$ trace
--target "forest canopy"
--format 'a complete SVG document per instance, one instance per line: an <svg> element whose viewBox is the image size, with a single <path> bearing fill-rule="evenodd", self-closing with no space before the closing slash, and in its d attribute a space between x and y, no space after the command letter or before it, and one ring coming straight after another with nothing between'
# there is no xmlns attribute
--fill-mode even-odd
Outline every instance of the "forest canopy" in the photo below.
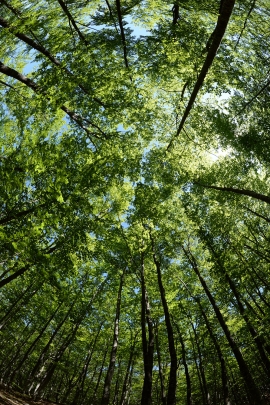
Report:
<svg viewBox="0 0 270 405"><path fill-rule="evenodd" d="M171 3L165 0L0 0L1 51L0 72L0 262L1 266L0 281L0 383L21 393L68 405L96 404L101 405L270 405L270 249L270 190L270 140L269 136L270 92L269 60L270 0L184 0Z"/></svg>

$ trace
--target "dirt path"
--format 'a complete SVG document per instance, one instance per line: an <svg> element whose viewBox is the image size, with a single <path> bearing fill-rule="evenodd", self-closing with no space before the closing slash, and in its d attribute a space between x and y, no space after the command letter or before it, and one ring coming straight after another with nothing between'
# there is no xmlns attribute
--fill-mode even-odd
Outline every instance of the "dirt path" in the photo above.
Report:
<svg viewBox="0 0 270 405"><path fill-rule="evenodd" d="M55 403L53 403L43 400L39 400L35 401L31 398L26 395L21 394L7 389L3 387L0 387L0 405L55 405Z"/></svg>

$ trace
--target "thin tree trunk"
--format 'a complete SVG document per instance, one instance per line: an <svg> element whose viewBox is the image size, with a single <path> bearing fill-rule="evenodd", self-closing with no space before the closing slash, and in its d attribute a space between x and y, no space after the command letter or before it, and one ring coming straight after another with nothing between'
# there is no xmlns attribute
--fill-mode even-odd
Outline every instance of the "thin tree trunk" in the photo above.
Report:
<svg viewBox="0 0 270 405"><path fill-rule="evenodd" d="M31 352L38 341L40 340L48 326L52 320L55 316L62 304L61 302L56 309L45 324L44 325L40 331L38 335L31 344L25 353L21 360L15 368L11 376L10 375L10 379L9 381L11 385L14 379L16 374L20 369L21 368Z"/></svg>
<svg viewBox="0 0 270 405"><path fill-rule="evenodd" d="M178 334L178 336L180 341L182 352L182 359L184 367L186 380L187 392L187 405L192 405L192 395L191 380L186 359L186 352L183 338L178 325L175 321L174 324L175 324Z"/></svg>
<svg viewBox="0 0 270 405"><path fill-rule="evenodd" d="M167 400L167 405L176 405L176 399L177 375L177 358L175 346L173 330L170 318L169 308L166 299L165 290L162 282L161 269L161 264L156 255L155 250L154 241L150 232L150 237L152 245L153 258L156 268L158 280L158 284L162 303L164 313L167 332L170 357L170 373L168 387L167 397L166 402Z"/></svg>
<svg viewBox="0 0 270 405"><path fill-rule="evenodd" d="M127 394L129 378L130 374L130 370L133 359L135 349L136 341L136 337L135 335L134 341L130 349L130 353L127 367L124 379L121 397L120 401L120 405L125 405L126 398Z"/></svg>
<svg viewBox="0 0 270 405"><path fill-rule="evenodd" d="M205 312L202 307L200 303L198 302L202 314L205 321L206 326L210 336L213 342L217 352L221 368L222 387L223 393L223 405L230 405L229 394L229 387L227 374L225 361L219 344L213 332L208 319Z"/></svg>
<svg viewBox="0 0 270 405"><path fill-rule="evenodd" d="M2 330L5 326L9 319L13 311L17 306L17 305L25 296L31 288L33 285L33 283L31 283L16 300L12 303L7 312L2 318L0 321L0 330ZM36 290L31 294L30 298L38 291Z"/></svg>
<svg viewBox="0 0 270 405"><path fill-rule="evenodd" d="M112 347L110 355L110 361L107 373L105 380L102 398L101 399L101 405L108 405L110 397L110 392L112 380L114 372L117 351L118 347L119 325L120 318L121 302L121 297L123 285L124 277L124 271L121 276L117 299L116 312L114 324L113 346Z"/></svg>
<svg viewBox="0 0 270 405"><path fill-rule="evenodd" d="M266 372L270 378L270 362L265 352L262 340L253 327L247 314L245 308L242 303L238 292L235 284L224 267L220 260L211 243L207 240L207 245L208 245L217 264L228 283L236 299L238 308L240 313L245 321L248 329L257 347L259 353Z"/></svg>
<svg viewBox="0 0 270 405"><path fill-rule="evenodd" d="M206 283L199 271L197 264L193 255L182 246L182 248L186 256L194 271L198 277L203 288L214 310L218 320L222 328L230 346L234 354L238 364L240 372L244 380L246 385L246 389L249 396L250 401L252 405L262 405L262 401L260 392L255 383L247 365L236 343L233 338L229 329L216 303L214 298L210 292Z"/></svg>
<svg viewBox="0 0 270 405"><path fill-rule="evenodd" d="M194 334L195 343L196 345L199 358L199 369L201 377L203 390L205 401L208 404L206 405L210 405L210 398L207 385L204 369L202 361L201 349L199 344L198 337L196 330L193 323L191 322L192 329Z"/></svg>
<svg viewBox="0 0 270 405"><path fill-rule="evenodd" d="M98 379L95 388L92 398L92 401L95 405L97 402L96 397L97 399L97 394L100 383L101 378L104 367L105 362L108 350L108 346L106 346L104 353L102 364L100 369Z"/></svg>
<svg viewBox="0 0 270 405"><path fill-rule="evenodd" d="M101 330L102 324L101 324L97 334L96 335L93 343L90 348L88 353L83 367L77 381L77 385L78 385L73 399L72 404L75 405L79 402L79 399L82 395L84 387L85 380L87 373L88 368L91 361L94 350L100 331Z"/></svg>
<svg viewBox="0 0 270 405"><path fill-rule="evenodd" d="M61 328L70 314L74 306L76 301L74 301L70 307L66 314L62 320L57 326L51 336L49 340L41 352L37 361L30 374L28 379L29 383L30 384L35 376L42 365L44 361L46 355L50 348L53 341ZM32 384L28 391L30 393L32 388Z"/></svg>
<svg viewBox="0 0 270 405"><path fill-rule="evenodd" d="M162 404L165 405L166 405L166 395L165 388L164 379L161 361L160 347L159 344L158 327L158 323L155 323L155 328L156 346L158 362L159 374L160 382L161 396Z"/></svg>
<svg viewBox="0 0 270 405"><path fill-rule="evenodd" d="M151 318L150 309L147 292L145 284L144 267L144 253L142 253L141 256L141 314L142 341L143 349L144 371L144 377L143 388L142 392L141 405L152 405L152 379L153 361L154 343L153 322ZM148 326L148 341L147 343L146 330L146 321Z"/></svg>

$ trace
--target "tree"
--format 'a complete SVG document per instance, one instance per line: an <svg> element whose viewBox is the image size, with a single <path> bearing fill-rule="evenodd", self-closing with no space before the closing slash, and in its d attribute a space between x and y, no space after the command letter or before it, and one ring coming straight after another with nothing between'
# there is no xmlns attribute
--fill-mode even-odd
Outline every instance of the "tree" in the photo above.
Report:
<svg viewBox="0 0 270 405"><path fill-rule="evenodd" d="M269 0L182 1L171 4L163 0L74 1L70 0L30 1L0 0L1 15L0 110L0 331L1 335L0 364L1 383L24 394L65 404L161 405L231 405L269 404L270 341L269 224L270 220L269 203Z"/></svg>

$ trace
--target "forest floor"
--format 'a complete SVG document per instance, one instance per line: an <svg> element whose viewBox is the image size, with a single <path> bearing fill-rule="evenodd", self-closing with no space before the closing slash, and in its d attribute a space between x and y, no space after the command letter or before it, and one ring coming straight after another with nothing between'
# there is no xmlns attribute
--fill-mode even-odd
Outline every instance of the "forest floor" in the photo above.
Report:
<svg viewBox="0 0 270 405"><path fill-rule="evenodd" d="M55 405L55 403L49 402L45 400L36 400L36 401L32 398L28 396L8 389L2 386L0 386L0 405Z"/></svg>

